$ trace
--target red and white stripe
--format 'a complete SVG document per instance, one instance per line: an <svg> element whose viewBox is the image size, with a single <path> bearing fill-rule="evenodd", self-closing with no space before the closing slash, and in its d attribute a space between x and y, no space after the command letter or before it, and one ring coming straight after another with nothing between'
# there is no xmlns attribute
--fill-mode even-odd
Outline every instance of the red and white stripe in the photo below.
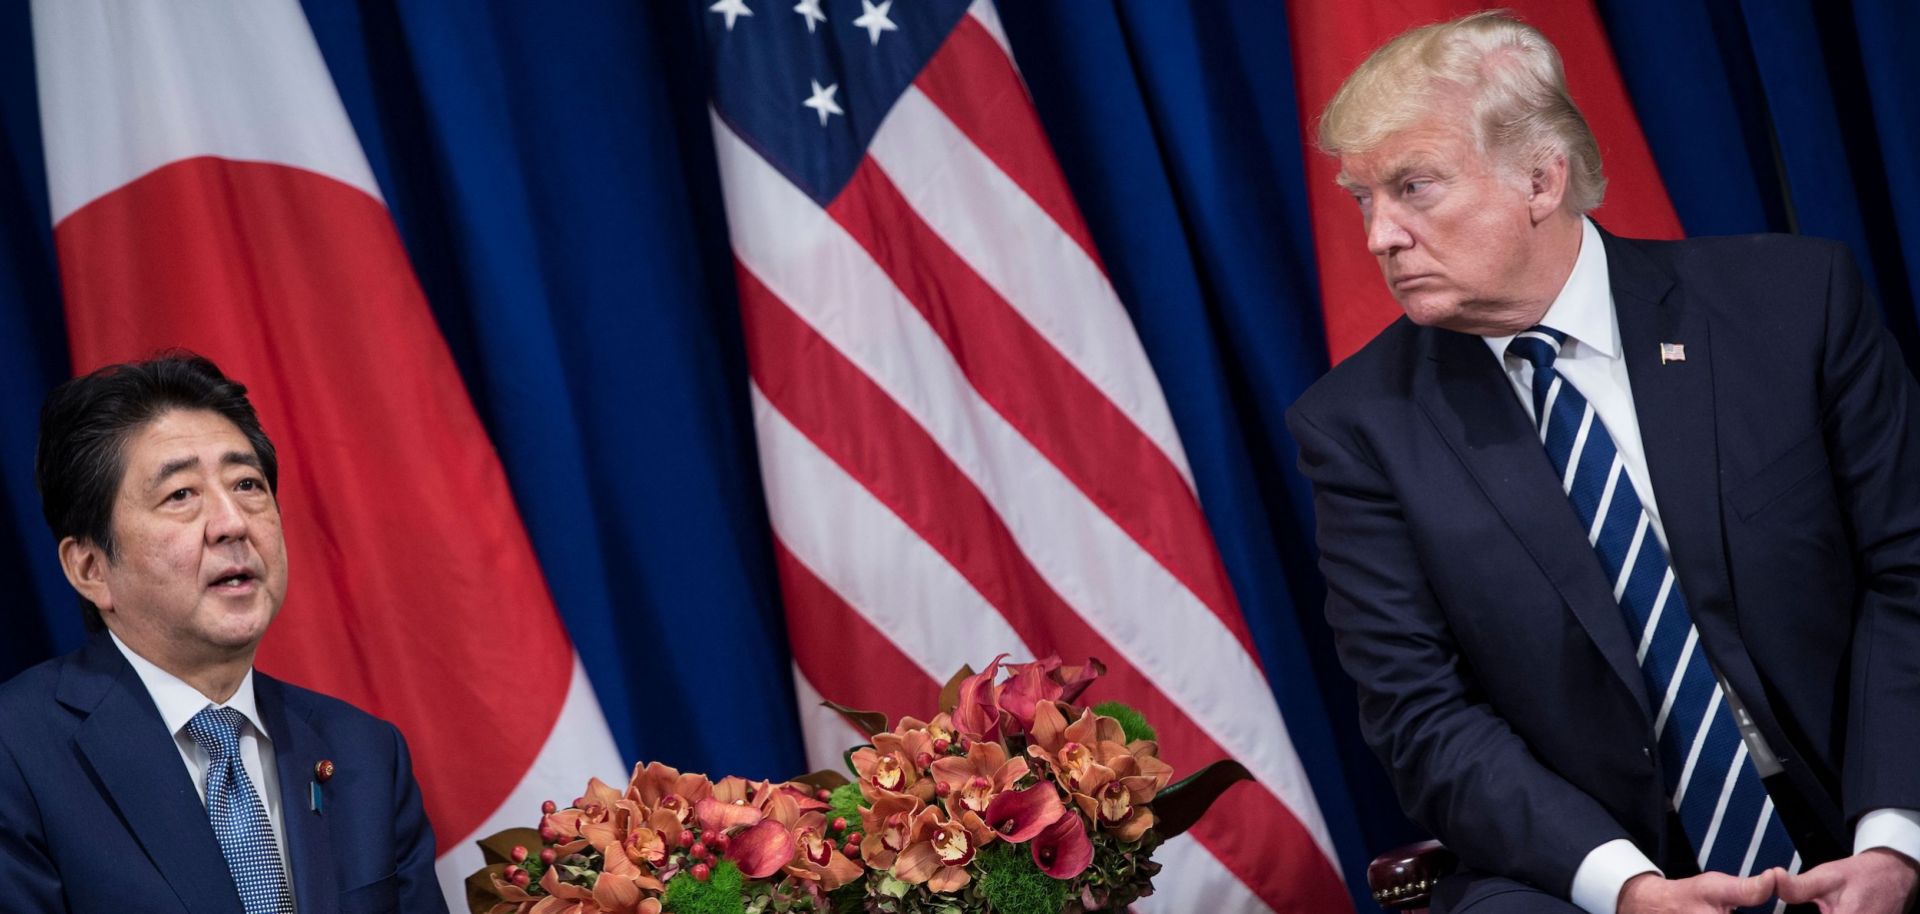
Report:
<svg viewBox="0 0 1920 914"><path fill-rule="evenodd" d="M466 909L461 880L481 863L474 838L533 820L541 800L573 798L591 776L618 776L624 771L601 711L553 606L498 462L417 283L367 162L298 2L35 0L33 22L47 169L74 364L81 371L178 345L207 354L244 383L283 456L280 492L292 577L288 599L258 657L262 670L352 702L401 726L440 842L438 870L452 909Z"/></svg>
<svg viewBox="0 0 1920 914"><path fill-rule="evenodd" d="M1163 755L1183 774L1229 755L1249 766L1259 783L1234 789L1193 832L1166 846L1159 893L1141 906L1152 911L1350 911L1326 829L1214 547L1164 395L1056 165L989 1L979 0L882 123L851 183L822 209L716 117L713 122L730 223L753 382L754 416L812 763L836 769L855 734L817 704L819 696L896 715L932 713L939 684L962 664L979 665L998 653L1100 657L1111 670L1099 693L1138 706L1159 729Z"/></svg>

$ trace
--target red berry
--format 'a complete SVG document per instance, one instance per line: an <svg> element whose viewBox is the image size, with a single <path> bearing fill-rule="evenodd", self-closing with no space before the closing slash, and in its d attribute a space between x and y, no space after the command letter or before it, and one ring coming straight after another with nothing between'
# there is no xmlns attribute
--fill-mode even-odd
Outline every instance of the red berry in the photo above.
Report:
<svg viewBox="0 0 1920 914"><path fill-rule="evenodd" d="M540 837L543 842L547 844L556 844L559 840L559 834L549 826L542 826L539 832Z"/></svg>
<svg viewBox="0 0 1920 914"><path fill-rule="evenodd" d="M847 820L843 817L836 817L831 824L831 828L836 831L844 831L848 825Z"/></svg>
<svg viewBox="0 0 1920 914"><path fill-rule="evenodd" d="M679 835L677 842L681 848L685 848L690 847L694 841L694 836L692 830L682 830Z"/></svg>
<svg viewBox="0 0 1920 914"><path fill-rule="evenodd" d="M696 860L702 860L706 859L711 855L707 846L704 842L697 842L690 848L690 856Z"/></svg>
<svg viewBox="0 0 1920 914"><path fill-rule="evenodd" d="M947 753L951 746L951 741L945 738L938 738L933 743L933 748L936 753L941 754Z"/></svg>
<svg viewBox="0 0 1920 914"><path fill-rule="evenodd" d="M520 867L516 865L508 865L503 872L504 877L510 882L516 875L522 871Z"/></svg>
<svg viewBox="0 0 1920 914"><path fill-rule="evenodd" d="M853 840L849 840L842 848L842 853L849 858L854 859L858 859L860 855L860 845Z"/></svg>
<svg viewBox="0 0 1920 914"><path fill-rule="evenodd" d="M697 881L706 882L710 878L711 870L707 864L703 863L699 863L694 865L691 869L692 874Z"/></svg>
<svg viewBox="0 0 1920 914"><path fill-rule="evenodd" d="M723 832L722 834L709 838L707 843L720 854L724 854L730 849L731 843L731 837Z"/></svg>
<svg viewBox="0 0 1920 914"><path fill-rule="evenodd" d="M523 870L514 874L511 881L518 887L525 888L531 883L530 874Z"/></svg>
<svg viewBox="0 0 1920 914"><path fill-rule="evenodd" d="M823 802L829 801L832 793L828 790L823 788L817 790L815 794L816 798Z"/></svg>
<svg viewBox="0 0 1920 914"><path fill-rule="evenodd" d="M539 857L540 861L544 864L549 866L553 864L557 856L554 848L548 847L541 850Z"/></svg>
<svg viewBox="0 0 1920 914"><path fill-rule="evenodd" d="M541 806L543 814L551 815L557 811L557 804L552 800L547 800Z"/></svg>
<svg viewBox="0 0 1920 914"><path fill-rule="evenodd" d="M939 796L944 797L948 796L951 792L951 787L949 783L943 781L936 783L936 792Z"/></svg>
<svg viewBox="0 0 1920 914"><path fill-rule="evenodd" d="M516 845L511 850L510 857L516 863L522 862L528 857L528 850L524 846Z"/></svg>
<svg viewBox="0 0 1920 914"><path fill-rule="evenodd" d="M933 761L933 754L923 751L916 756L915 763L919 768L924 769L929 768Z"/></svg>

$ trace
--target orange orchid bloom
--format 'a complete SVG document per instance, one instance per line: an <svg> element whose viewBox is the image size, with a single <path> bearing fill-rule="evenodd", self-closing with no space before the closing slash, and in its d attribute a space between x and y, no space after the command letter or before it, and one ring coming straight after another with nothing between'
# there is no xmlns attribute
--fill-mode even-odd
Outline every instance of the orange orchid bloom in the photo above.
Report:
<svg viewBox="0 0 1920 914"><path fill-rule="evenodd" d="M1045 762L1063 784L1071 790L1085 775L1089 768L1115 755L1130 755L1124 741L1124 732L1117 721L1086 709L1072 725L1067 723L1064 711L1071 708L1053 701L1036 704L1028 756Z"/></svg>
<svg viewBox="0 0 1920 914"><path fill-rule="evenodd" d="M861 809L863 839L861 846L861 858L869 868L884 870L890 868L900 852L906 848L910 840L913 822L925 806L922 800L909 795L891 794L875 799L872 806Z"/></svg>
<svg viewBox="0 0 1920 914"><path fill-rule="evenodd" d="M593 889L559 881L557 869L549 869L539 884L550 895L531 907L529 914L661 914L661 904L657 898L647 897L628 880L603 874Z"/></svg>
<svg viewBox="0 0 1920 914"><path fill-rule="evenodd" d="M804 814L796 826L795 835L798 853L785 872L795 877L816 882L821 892L829 892L860 878L865 871L861 865L847 857L826 837L827 825L825 814L816 811Z"/></svg>
<svg viewBox="0 0 1920 914"><path fill-rule="evenodd" d="M936 785L936 794L944 798L949 814L958 814L962 809L982 815L996 795L1010 789L1031 771L1025 758L1009 759L1005 749L999 743L975 742L968 747L967 755L942 757L932 763L932 775Z"/></svg>
<svg viewBox="0 0 1920 914"><path fill-rule="evenodd" d="M979 847L994 840L996 835L977 814L967 810L957 819L949 818L939 806L929 806L915 817L909 842L892 866L893 876L911 884L924 884L935 893L950 893L963 887L971 880L966 868L972 861Z"/></svg>
<svg viewBox="0 0 1920 914"><path fill-rule="evenodd" d="M1090 820L1122 841L1136 841L1154 824L1154 815L1147 805L1157 793L1151 778L1141 776L1119 777L1106 766L1093 766L1072 793L1072 800ZM1132 756L1126 756L1127 762L1132 763Z"/></svg>
<svg viewBox="0 0 1920 914"><path fill-rule="evenodd" d="M863 747L854 752L851 758L863 795L871 802L876 802L883 796L891 794L911 795L924 802L931 802L934 797L935 784L922 776L922 769L900 751L882 752L876 747Z"/></svg>

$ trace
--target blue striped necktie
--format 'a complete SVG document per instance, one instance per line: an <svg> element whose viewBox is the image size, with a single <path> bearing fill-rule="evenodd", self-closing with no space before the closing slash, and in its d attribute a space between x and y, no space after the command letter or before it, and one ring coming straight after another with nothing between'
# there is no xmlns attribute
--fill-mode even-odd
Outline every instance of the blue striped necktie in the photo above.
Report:
<svg viewBox="0 0 1920 914"><path fill-rule="evenodd" d="M213 829L247 914L286 914L293 911L291 891L263 803L241 761L237 728L244 717L235 709L209 705L196 714L186 725L187 734L210 755L205 779L206 805Z"/></svg>
<svg viewBox="0 0 1920 914"><path fill-rule="evenodd" d="M1667 790L1702 870L1745 876L1774 867L1797 868L1798 857L1755 768L1719 682L1711 668L1668 559L1610 435L1586 398L1558 374L1554 364L1567 335L1538 325L1512 340L1506 352L1533 365L1532 398L1538 434L1610 582L1637 646L1637 657L1650 698L1657 706L1655 726Z"/></svg>

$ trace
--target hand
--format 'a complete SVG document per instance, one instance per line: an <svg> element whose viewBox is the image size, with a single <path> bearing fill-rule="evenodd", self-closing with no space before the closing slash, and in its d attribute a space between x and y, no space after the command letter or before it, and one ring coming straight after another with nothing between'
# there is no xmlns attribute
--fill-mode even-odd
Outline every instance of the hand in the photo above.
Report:
<svg viewBox="0 0 1920 914"><path fill-rule="evenodd" d="M1780 899L1794 904L1813 902L1823 914L1900 914L1912 900L1920 871L1913 860L1887 848L1873 848L1843 859L1820 865L1797 875L1788 875L1779 870L1777 893Z"/></svg>
<svg viewBox="0 0 1920 914"><path fill-rule="evenodd" d="M1668 880L1655 873L1643 873L1632 878L1622 887L1616 914L1726 914L1736 908L1761 904L1773 898L1781 871L1776 869L1743 879L1722 873L1707 873L1679 880Z"/></svg>

